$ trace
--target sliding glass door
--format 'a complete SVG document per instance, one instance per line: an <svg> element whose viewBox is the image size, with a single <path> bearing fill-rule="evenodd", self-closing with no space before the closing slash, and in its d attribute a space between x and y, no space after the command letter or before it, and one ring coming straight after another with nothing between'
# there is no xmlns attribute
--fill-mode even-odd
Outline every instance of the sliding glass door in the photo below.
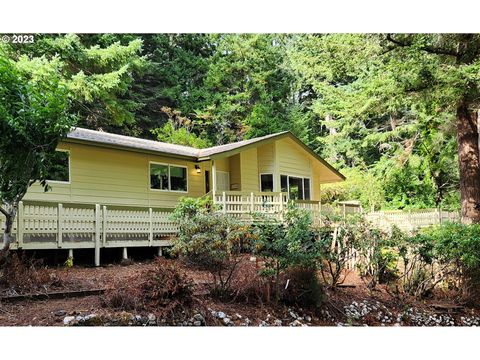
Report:
<svg viewBox="0 0 480 360"><path fill-rule="evenodd" d="M310 200L311 195L310 192L310 178L305 178L286 175L281 175L281 191L289 193L289 198L295 200Z"/></svg>

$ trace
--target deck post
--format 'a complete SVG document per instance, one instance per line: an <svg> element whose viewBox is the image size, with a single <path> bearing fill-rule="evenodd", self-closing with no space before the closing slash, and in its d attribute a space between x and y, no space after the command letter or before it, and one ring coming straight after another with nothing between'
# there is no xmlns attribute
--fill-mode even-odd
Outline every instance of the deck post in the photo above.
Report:
<svg viewBox="0 0 480 360"><path fill-rule="evenodd" d="M73 259L73 249L69 249L68 252L68 259Z"/></svg>
<svg viewBox="0 0 480 360"><path fill-rule="evenodd" d="M152 208L149 208L149 246L152 246L153 242L153 212Z"/></svg>
<svg viewBox="0 0 480 360"><path fill-rule="evenodd" d="M100 252L101 232L101 212L100 210L101 208L99 204L96 204L95 207L95 249L94 260L95 266L100 266Z"/></svg>
<svg viewBox="0 0 480 360"><path fill-rule="evenodd" d="M222 198L223 210L222 208L223 214L226 214L227 210L226 205L226 194L224 190L222 193Z"/></svg>
<svg viewBox="0 0 480 360"><path fill-rule="evenodd" d="M18 247L21 248L23 247L23 243L24 225L24 206L23 201L20 201L18 206L17 223L17 239Z"/></svg>
<svg viewBox="0 0 480 360"><path fill-rule="evenodd" d="M124 260L128 260L128 251L127 247L123 247L122 258Z"/></svg>
<svg viewBox="0 0 480 360"><path fill-rule="evenodd" d="M158 247L158 251L157 255L160 257L163 256L163 251L162 247Z"/></svg>
<svg viewBox="0 0 480 360"><path fill-rule="evenodd" d="M105 247L107 239L107 208L104 204L103 209L103 216L102 239L103 247Z"/></svg>
<svg viewBox="0 0 480 360"><path fill-rule="evenodd" d="M57 237L58 235L57 242L57 246L58 248L62 248L63 236L63 206L60 202L58 205L57 216Z"/></svg>

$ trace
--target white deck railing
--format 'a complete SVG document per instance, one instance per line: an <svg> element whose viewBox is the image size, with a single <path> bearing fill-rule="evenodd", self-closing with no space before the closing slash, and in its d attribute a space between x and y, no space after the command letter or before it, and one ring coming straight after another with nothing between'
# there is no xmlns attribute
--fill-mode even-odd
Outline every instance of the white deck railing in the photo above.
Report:
<svg viewBox="0 0 480 360"><path fill-rule="evenodd" d="M177 225L170 217L170 212L149 208L129 208L94 205L68 204L46 204L24 203L20 202L19 208L13 231L15 241L11 248L36 249L43 249L66 248L64 249L146 246L168 246L170 242L168 237L177 233ZM0 228L4 227L5 218L0 215Z"/></svg>

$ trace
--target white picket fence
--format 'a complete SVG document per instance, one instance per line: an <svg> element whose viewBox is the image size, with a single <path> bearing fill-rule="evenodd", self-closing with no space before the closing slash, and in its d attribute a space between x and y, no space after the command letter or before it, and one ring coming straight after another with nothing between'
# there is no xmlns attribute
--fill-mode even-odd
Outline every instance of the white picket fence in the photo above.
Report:
<svg viewBox="0 0 480 360"><path fill-rule="evenodd" d="M386 230L390 230L394 224L403 231L412 232L422 228L447 222L456 222L460 220L460 216L459 212L453 211L446 211L439 209L422 209L420 210L412 210L408 211L396 210L372 212L365 214L367 220L369 220L373 225Z"/></svg>

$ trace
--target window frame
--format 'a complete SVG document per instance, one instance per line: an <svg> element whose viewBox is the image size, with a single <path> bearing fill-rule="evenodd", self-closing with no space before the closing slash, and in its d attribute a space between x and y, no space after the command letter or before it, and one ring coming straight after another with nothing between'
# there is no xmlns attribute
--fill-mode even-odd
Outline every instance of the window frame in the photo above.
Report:
<svg viewBox="0 0 480 360"><path fill-rule="evenodd" d="M157 162L153 161L149 161L148 168L149 189L152 191L161 192L183 193L188 193L189 189L189 170L188 166L184 165L180 165L167 163ZM150 186L152 186L151 181L151 166L152 164L156 165L160 165L167 166L168 170L168 189L155 189ZM171 190L171 186L170 169L171 166L178 167L186 169L186 191L180 190Z"/></svg>
<svg viewBox="0 0 480 360"><path fill-rule="evenodd" d="M55 151L68 153L68 181L54 180L45 179L48 184L71 184L71 159L70 161L71 155L71 151L68 149L55 149Z"/></svg>
<svg viewBox="0 0 480 360"><path fill-rule="evenodd" d="M282 176L286 176L287 178L287 190L288 198L290 199L289 179L291 177L302 179L302 194L303 198L305 198L305 179L309 179L310 193L310 199L306 200L306 199L301 199L303 200L298 199L296 200L305 201L312 201L312 180L311 176L305 176L290 174L280 173L280 181ZM281 191L281 186L280 189Z"/></svg>
<svg viewBox="0 0 480 360"><path fill-rule="evenodd" d="M262 188L262 175L271 175L272 177L272 191L270 192L274 192L275 184L275 177L273 173L269 173L268 172L264 173L259 173L259 187L260 192L269 192L267 191L263 191Z"/></svg>

